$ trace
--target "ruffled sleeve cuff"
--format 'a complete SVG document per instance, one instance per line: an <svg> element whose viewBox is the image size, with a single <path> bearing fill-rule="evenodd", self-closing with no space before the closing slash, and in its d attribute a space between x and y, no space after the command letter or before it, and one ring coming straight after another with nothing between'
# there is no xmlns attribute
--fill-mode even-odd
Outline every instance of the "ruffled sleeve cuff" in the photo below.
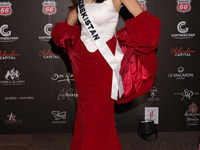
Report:
<svg viewBox="0 0 200 150"><path fill-rule="evenodd" d="M65 49L66 45L65 47L66 43L66 39L67 41L67 45L72 46L74 46L79 38L80 38L80 27L78 23L74 24L76 25L74 26L69 25L66 21L64 22L60 22L55 24L55 26L52 31L51 34L54 42L57 46L64 47Z"/></svg>
<svg viewBox="0 0 200 150"><path fill-rule="evenodd" d="M121 45L123 45L131 47L138 47L137 52L139 53L136 55L140 55L140 53L144 53L147 54L151 52L157 48L160 36L160 19L156 17L145 11L144 11L134 18L133 18L126 20L126 27L123 28L117 32L117 37Z"/></svg>

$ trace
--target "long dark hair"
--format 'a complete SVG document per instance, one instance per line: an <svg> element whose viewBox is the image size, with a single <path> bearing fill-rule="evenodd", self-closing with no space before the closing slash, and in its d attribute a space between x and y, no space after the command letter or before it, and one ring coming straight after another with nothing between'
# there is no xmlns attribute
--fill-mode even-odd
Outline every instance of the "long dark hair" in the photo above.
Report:
<svg viewBox="0 0 200 150"><path fill-rule="evenodd" d="M76 8L77 8L78 5L81 0L71 0L73 3L73 5L68 8L71 10L72 10ZM105 1L106 0L95 0L95 3L101 3Z"/></svg>

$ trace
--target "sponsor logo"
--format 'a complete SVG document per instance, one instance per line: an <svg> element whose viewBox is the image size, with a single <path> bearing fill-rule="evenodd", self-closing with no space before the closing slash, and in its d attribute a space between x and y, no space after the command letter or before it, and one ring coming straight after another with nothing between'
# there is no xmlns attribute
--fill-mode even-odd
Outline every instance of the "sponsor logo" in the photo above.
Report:
<svg viewBox="0 0 200 150"><path fill-rule="evenodd" d="M78 97L78 94L77 93L73 93L73 89L71 88L67 90L63 89L59 92L58 99L58 100L62 100L66 98L70 101L74 101L73 100L74 97Z"/></svg>
<svg viewBox="0 0 200 150"><path fill-rule="evenodd" d="M7 53L6 49L5 51L0 50L0 60L16 60L16 57L19 56L20 56L20 54L16 54L14 49L11 53Z"/></svg>
<svg viewBox="0 0 200 150"><path fill-rule="evenodd" d="M169 79L170 78L183 79L192 77L195 75L192 73L184 73L184 66L183 68L182 66L178 68L178 73L172 73L168 74Z"/></svg>
<svg viewBox="0 0 200 150"><path fill-rule="evenodd" d="M193 92L192 90L184 89L185 90L181 93L174 93L174 95L181 95L182 96L181 101L185 99L183 98L186 98L191 99L193 95L199 95L199 92Z"/></svg>
<svg viewBox="0 0 200 150"><path fill-rule="evenodd" d="M7 115L8 119L9 120L5 120L5 124L8 125L16 125L14 124L18 125L21 125L23 123L21 119L16 119L16 115L15 115L11 112L12 113Z"/></svg>
<svg viewBox="0 0 200 150"><path fill-rule="evenodd" d="M52 15L56 13L57 12L56 3L55 1L45 1L41 4L43 5L42 12L46 15Z"/></svg>
<svg viewBox="0 0 200 150"><path fill-rule="evenodd" d="M9 96L11 97L4 97L4 100L9 101L15 100L13 101L18 100L34 100L34 97L32 96L24 96L26 97L22 96L17 97L13 96Z"/></svg>
<svg viewBox="0 0 200 150"><path fill-rule="evenodd" d="M195 35L195 33L188 33L189 29L190 28L186 26L186 21L180 21L177 25L177 29L179 33L177 34L172 34L171 36L176 39L189 39L194 37Z"/></svg>
<svg viewBox="0 0 200 150"><path fill-rule="evenodd" d="M198 108L196 104L195 103L191 103L193 104L189 105L188 109L185 113L186 118L187 117L186 121L189 127L190 126L197 126L199 120L200 119L196 117L199 116L200 116L200 113L198 113Z"/></svg>
<svg viewBox="0 0 200 150"><path fill-rule="evenodd" d="M52 123L56 124L60 124L65 123L67 122L63 120L66 120L67 112L65 111L59 112L61 111L53 111L50 113L54 116L55 120L53 121L52 122Z"/></svg>
<svg viewBox="0 0 200 150"><path fill-rule="evenodd" d="M8 26L9 25L5 24L1 26L0 29L0 34L4 37L0 37L0 42L13 42L19 39L17 38L19 37L11 37L11 32L12 31L8 30Z"/></svg>
<svg viewBox="0 0 200 150"><path fill-rule="evenodd" d="M159 122L159 108L157 107L145 107L145 121L153 120L155 124L158 124Z"/></svg>
<svg viewBox="0 0 200 150"><path fill-rule="evenodd" d="M191 0L177 0L177 7L176 8L178 12L183 12L181 13L189 12L191 9Z"/></svg>
<svg viewBox="0 0 200 150"><path fill-rule="evenodd" d="M52 36L51 37L51 32L50 28L51 30L53 25L50 23L49 23L45 25L44 28L44 34L45 32L46 36L39 36L39 40L44 41L49 41L50 40Z"/></svg>
<svg viewBox="0 0 200 150"><path fill-rule="evenodd" d="M148 98L148 101L160 101L160 99L158 98L156 98L156 94L158 90L157 89L155 86L153 86L150 91L150 98Z"/></svg>
<svg viewBox="0 0 200 150"><path fill-rule="evenodd" d="M6 75L5 76L5 80L1 81L0 82L2 85L24 85L25 83L25 81L24 80L20 80L20 74L18 70L15 70L14 68L12 69L7 71Z"/></svg>
<svg viewBox="0 0 200 150"><path fill-rule="evenodd" d="M5 17L12 14L12 7L11 9L12 4L9 2L0 2L0 16L5 16Z"/></svg>
<svg viewBox="0 0 200 150"><path fill-rule="evenodd" d="M196 51L190 49L192 48L188 47L187 50L183 50L183 49L181 46L180 48L176 47L177 48L172 48L170 52L170 54L174 54L176 57L187 56L191 56L191 53L195 53Z"/></svg>
<svg viewBox="0 0 200 150"><path fill-rule="evenodd" d="M54 53L52 53L50 49L48 50L44 50L39 52L38 55L39 56L43 57L43 59L59 59L60 58L59 55L63 55L65 53L58 53L58 51L57 51Z"/></svg>
<svg viewBox="0 0 200 150"><path fill-rule="evenodd" d="M147 10L147 6L146 5L147 1L145 0L138 0L138 1L140 5L144 12L145 11Z"/></svg>
<svg viewBox="0 0 200 150"><path fill-rule="evenodd" d="M54 81L61 82L65 82L68 81L66 82L71 83L71 81L74 81L73 74L67 73L65 74L67 75L56 74L52 74L54 75L50 78Z"/></svg>

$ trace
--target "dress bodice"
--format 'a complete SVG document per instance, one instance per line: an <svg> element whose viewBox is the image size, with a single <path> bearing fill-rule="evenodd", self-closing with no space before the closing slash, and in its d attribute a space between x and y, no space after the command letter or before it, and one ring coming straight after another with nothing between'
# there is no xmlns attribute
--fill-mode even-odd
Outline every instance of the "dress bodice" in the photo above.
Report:
<svg viewBox="0 0 200 150"><path fill-rule="evenodd" d="M106 0L102 3L85 3L85 8L87 13L89 17L92 21L94 26L100 35L102 39L106 42L110 39L112 38L115 33L116 26L118 21L119 14L115 9L112 0ZM81 16L82 15L78 14L78 17L81 24L81 39L85 45L88 50L88 51L93 52L97 49L89 35L83 21L82 22Z"/></svg>

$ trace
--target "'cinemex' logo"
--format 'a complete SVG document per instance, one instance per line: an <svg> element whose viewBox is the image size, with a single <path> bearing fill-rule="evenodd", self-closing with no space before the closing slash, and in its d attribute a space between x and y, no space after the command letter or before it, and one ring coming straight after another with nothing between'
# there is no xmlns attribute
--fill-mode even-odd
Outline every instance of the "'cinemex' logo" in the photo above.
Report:
<svg viewBox="0 0 200 150"><path fill-rule="evenodd" d="M171 34L172 37L176 39L186 39L193 38L195 35L195 33L188 33L189 29L189 27L187 25L186 21L180 21L177 25L177 31L180 33L176 34Z"/></svg>

